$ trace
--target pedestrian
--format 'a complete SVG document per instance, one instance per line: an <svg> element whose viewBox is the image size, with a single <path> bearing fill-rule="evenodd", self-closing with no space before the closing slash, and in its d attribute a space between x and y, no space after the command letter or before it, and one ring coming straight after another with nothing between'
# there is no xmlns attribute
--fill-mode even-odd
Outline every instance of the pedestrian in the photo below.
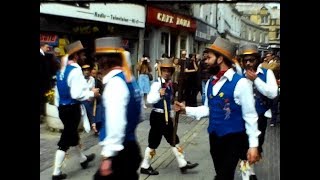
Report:
<svg viewBox="0 0 320 180"><path fill-rule="evenodd" d="M171 101L173 97L173 91L172 84L170 80L175 69L172 60L165 57L158 66L158 69L160 73L159 76L158 81L152 83L150 92L147 97L147 102L154 105L150 115L150 126L151 126L148 137L148 146L145 150L144 159L141 165L140 173L150 175L156 175L160 174L150 166L152 158L156 155L156 150L160 144L163 135L167 141L171 146L173 152L177 160L181 173L186 173L187 169L191 169L199 165L196 163L192 163L185 160L182 148L179 144L179 138L176 134L176 141L173 145L173 121L170 117L171 105Z"/></svg>
<svg viewBox="0 0 320 180"><path fill-rule="evenodd" d="M105 117L102 121L102 125L99 132L100 144L102 146L101 155L101 161L98 169L94 175L94 180L110 179L119 180L123 179L138 180L139 178L137 171L141 162L140 148L135 133L136 128L140 120L142 97L138 85L131 72L130 57L129 53L120 47L121 43L121 38L117 37L104 37L95 40L95 50L99 70L103 76L103 80L104 88L102 96L102 101L105 113Z"/></svg>
<svg viewBox="0 0 320 180"><path fill-rule="evenodd" d="M102 123L102 119L104 118L104 114L102 102L102 97L100 96L98 97L96 97L93 102L93 121L91 125L92 129L93 130L95 135L97 136L99 135L99 131L101 127ZM96 68L93 68L91 71L91 76L94 78L95 82L95 88L99 88L100 95L101 94L103 94L103 87L102 80L101 80L97 77L98 73Z"/></svg>
<svg viewBox="0 0 320 180"><path fill-rule="evenodd" d="M210 73L208 73L208 65L205 63L207 58L207 50L204 50L202 55L202 59L200 60L198 73L200 74L201 86L202 105L204 105L205 95L205 85L208 80L210 76Z"/></svg>
<svg viewBox="0 0 320 180"><path fill-rule="evenodd" d="M149 78L149 76L152 72L152 70L150 64L150 60L148 56L147 55L143 55L143 57L139 60L136 68L138 72L138 82L140 89L143 94L144 98L143 99L143 107L146 108L147 108L146 103L147 94L149 93L150 89L150 81L152 81L153 80Z"/></svg>
<svg viewBox="0 0 320 180"><path fill-rule="evenodd" d="M78 63L80 53L84 49L80 41L77 41L67 46L66 45L67 55L71 61L73 62L65 66L57 72L57 85L55 89L55 102L58 107L59 116L64 126L64 128L58 143L58 149L55 154L54 167L52 178L52 180L57 180L64 179L68 176L61 172L61 167L63 162L65 158L65 154L70 147L75 147L75 149L79 158L80 164L83 169L87 168L89 162L95 158L95 154L85 155L82 151L80 145L80 139L78 131L79 124L81 119L81 109L80 105L82 101L92 98L99 95L99 89L94 88L90 90L87 86L86 82L82 73L81 68Z"/></svg>
<svg viewBox="0 0 320 180"><path fill-rule="evenodd" d="M272 70L263 68L262 66L258 67L259 65L260 54L259 54L257 45L251 44L246 44L239 47L240 53L240 58L242 62L243 70L238 63L236 63L237 69L237 73L245 77L250 80L253 86L253 90L255 102L255 106L258 116L258 128L261 133L259 136L259 143L258 150L260 159L263 151L262 146L264 142L267 125L267 118L265 115L266 111L272 107L272 99L276 98L277 94L278 88L275 76ZM251 170L251 176L255 176L255 174L252 165Z"/></svg>
<svg viewBox="0 0 320 180"><path fill-rule="evenodd" d="M82 70L84 77L86 81L86 83L89 89L91 89L95 87L95 81L94 77L91 76L91 69L92 69L90 65L89 64L85 64L81 67L82 69ZM94 117L93 113L94 109L94 99L90 99L83 101L82 102L86 110L86 114L91 125L94 121ZM99 91L100 93L102 92L100 91Z"/></svg>
<svg viewBox="0 0 320 180"><path fill-rule="evenodd" d="M40 123L44 121L44 116L46 116L46 99L45 94L55 86L52 86L53 79L52 78L55 74L57 69L53 61L53 56L49 53L49 45L48 43L40 42L40 57L39 61L40 69L40 73L39 77L40 77L39 83L40 87L39 91L40 113Z"/></svg>
<svg viewBox="0 0 320 180"><path fill-rule="evenodd" d="M208 58L206 62L209 66L209 71L212 75L206 84L206 96L204 105L196 107L186 107L182 102L175 102L175 111L185 112L188 116L192 116L199 120L203 117L209 116L209 123L208 130L209 136L210 150L216 174L215 180L233 180L236 167L240 158L247 158L250 164L255 163L258 159L258 136L260 133L257 124L258 117L254 105L253 91L252 86L247 79L242 77L234 72L233 68L233 59L235 52L235 46L230 42L225 39L218 37L208 49Z"/></svg>

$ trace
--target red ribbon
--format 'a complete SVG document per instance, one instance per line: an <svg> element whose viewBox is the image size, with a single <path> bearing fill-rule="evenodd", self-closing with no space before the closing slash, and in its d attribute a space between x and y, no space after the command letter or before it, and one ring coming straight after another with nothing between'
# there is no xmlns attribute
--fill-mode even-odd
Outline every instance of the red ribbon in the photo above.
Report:
<svg viewBox="0 0 320 180"><path fill-rule="evenodd" d="M219 71L217 75L216 74L217 79L214 79L212 82L212 83L214 86L216 82L223 76L226 71Z"/></svg>

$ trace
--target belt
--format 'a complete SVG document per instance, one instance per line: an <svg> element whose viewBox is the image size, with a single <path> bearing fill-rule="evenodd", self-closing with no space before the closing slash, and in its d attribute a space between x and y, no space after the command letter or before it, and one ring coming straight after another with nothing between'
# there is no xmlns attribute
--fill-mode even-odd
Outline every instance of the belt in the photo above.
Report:
<svg viewBox="0 0 320 180"><path fill-rule="evenodd" d="M152 111L160 113L164 113L164 110L162 109L157 108L153 108Z"/></svg>
<svg viewBox="0 0 320 180"><path fill-rule="evenodd" d="M76 105L80 105L80 103L72 103L70 104L59 104L59 106L69 106Z"/></svg>

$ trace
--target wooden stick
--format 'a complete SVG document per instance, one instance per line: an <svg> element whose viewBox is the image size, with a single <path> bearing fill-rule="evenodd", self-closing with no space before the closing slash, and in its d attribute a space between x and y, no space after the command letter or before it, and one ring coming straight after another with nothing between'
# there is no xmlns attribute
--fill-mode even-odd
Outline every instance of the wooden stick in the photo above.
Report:
<svg viewBox="0 0 320 180"><path fill-rule="evenodd" d="M95 97L94 101L93 110L93 115L95 118L96 114L96 109L97 99Z"/></svg>

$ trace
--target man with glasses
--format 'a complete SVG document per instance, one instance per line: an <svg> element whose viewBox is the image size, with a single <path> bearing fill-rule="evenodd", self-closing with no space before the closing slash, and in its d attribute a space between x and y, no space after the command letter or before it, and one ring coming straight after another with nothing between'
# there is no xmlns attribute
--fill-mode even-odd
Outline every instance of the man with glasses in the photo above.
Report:
<svg viewBox="0 0 320 180"><path fill-rule="evenodd" d="M255 101L255 107L259 117L258 122L258 129L262 132L259 136L259 145L258 149L260 158L263 151L262 146L264 142L265 133L267 125L267 117L264 115L267 110L271 108L272 104L272 99L276 98L277 94L278 88L275 76L272 70L261 67L259 67L259 60L260 56L258 52L258 46L251 44L247 44L240 47L240 57L242 62L243 70L237 62L236 65L237 73L244 76L248 79L253 83L253 89Z"/></svg>

